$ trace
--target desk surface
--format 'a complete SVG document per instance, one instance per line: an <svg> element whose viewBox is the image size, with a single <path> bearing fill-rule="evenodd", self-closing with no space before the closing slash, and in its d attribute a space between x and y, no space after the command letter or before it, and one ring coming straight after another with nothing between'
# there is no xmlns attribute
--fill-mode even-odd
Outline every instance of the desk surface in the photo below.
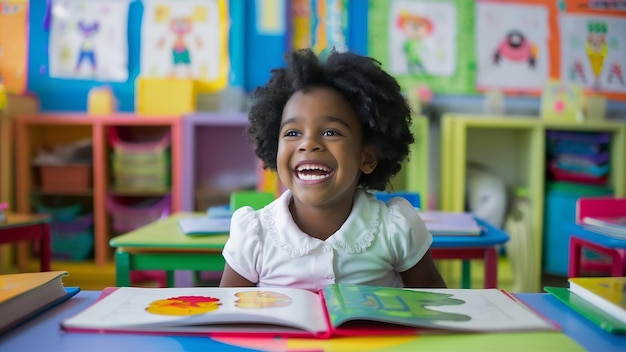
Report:
<svg viewBox="0 0 626 352"><path fill-rule="evenodd" d="M51 218L47 215L37 214L32 214L18 213L6 212L6 221L0 221L0 229L5 229L17 227L27 226L40 224L50 222Z"/></svg>
<svg viewBox="0 0 626 352"><path fill-rule="evenodd" d="M109 243L111 247L117 247L127 249L157 249L162 248L184 250L195 250L214 249L221 250L228 239L228 235L194 236L187 236L179 229L178 220L184 217L196 217L207 216L203 213L177 213L166 218L156 221L120 236L112 238Z"/></svg>
<svg viewBox="0 0 626 352"><path fill-rule="evenodd" d="M187 217L201 217L207 215L204 213L177 213L164 219L159 220L120 236L112 238L109 243L113 247L128 249L157 249L162 248L183 250L204 249L222 249L228 238L228 235L188 236L182 233L178 224L179 219ZM476 220L487 230L480 236L433 236L433 248L455 248L460 247L464 248L493 246L506 243L509 239L508 235L502 231L480 220Z"/></svg>
<svg viewBox="0 0 626 352"><path fill-rule="evenodd" d="M340 338L327 340L293 339L215 339L200 337L176 337L124 334L65 333L59 330L59 322L79 312L94 302L99 295L99 291L83 291L66 302L22 325L0 337L0 351L27 351L31 352L46 351L190 351L198 350L241 351L259 350L259 346L266 350L281 351L323 350L327 351L338 350L364 351L373 350L400 351L421 349L432 350L479 350L534 351L538 350L551 351L572 351L584 349L602 351L622 351L626 343L626 335L611 335L593 325L548 294L518 294L520 299L561 326L564 334L557 332L482 334L449 334L425 336Z"/></svg>

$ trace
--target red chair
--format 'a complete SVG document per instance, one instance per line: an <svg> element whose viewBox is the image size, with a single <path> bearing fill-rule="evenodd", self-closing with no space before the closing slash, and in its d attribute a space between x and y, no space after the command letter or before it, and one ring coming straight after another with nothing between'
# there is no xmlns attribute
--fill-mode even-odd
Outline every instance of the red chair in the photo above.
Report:
<svg viewBox="0 0 626 352"><path fill-rule="evenodd" d="M565 225L565 231L570 234L569 248L568 277L580 277L584 271L591 271L612 276L626 276L626 239L606 235L584 226L583 218L592 216L605 217L626 215L626 198L600 197L585 197L577 199L576 224Z"/></svg>

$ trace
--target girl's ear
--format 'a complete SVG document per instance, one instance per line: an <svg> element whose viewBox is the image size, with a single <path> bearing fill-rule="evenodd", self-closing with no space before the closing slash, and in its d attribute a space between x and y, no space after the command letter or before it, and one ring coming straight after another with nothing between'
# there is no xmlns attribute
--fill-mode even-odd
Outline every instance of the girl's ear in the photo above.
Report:
<svg viewBox="0 0 626 352"><path fill-rule="evenodd" d="M374 171L374 170L377 165L378 161L377 153L372 145L367 145L363 147L361 158L361 163L360 170L365 174L369 174Z"/></svg>

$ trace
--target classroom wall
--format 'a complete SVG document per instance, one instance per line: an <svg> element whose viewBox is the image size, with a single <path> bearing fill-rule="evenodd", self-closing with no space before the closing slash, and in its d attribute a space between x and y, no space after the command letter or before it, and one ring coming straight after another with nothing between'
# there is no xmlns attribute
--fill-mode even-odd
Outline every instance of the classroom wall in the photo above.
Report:
<svg viewBox="0 0 626 352"><path fill-rule="evenodd" d="M29 17L30 25L28 76L28 88L40 97L42 111L86 111L88 89L105 84L111 87L119 103L118 110L125 112L134 112L134 103L135 79L139 73L141 20L143 13L143 6L140 0L131 1L129 10L128 29L129 59L128 65L129 77L126 82L102 82L83 80L72 80L51 78L48 73L48 30L45 25L49 1L31 0ZM285 50L289 48L287 33L261 34L255 28L258 7L263 1L253 0L228 0L232 19L230 38L230 53L232 64L232 73L229 79L231 85L242 87L248 92L265 83L269 76L271 69L283 65L282 57ZM353 0L347 2L349 9L347 44L350 50L360 54L367 54L368 12L368 0ZM482 113L485 99L480 95L446 95L435 95L432 105L441 111ZM514 96L505 98L505 113L512 114L537 116L539 112L539 97ZM626 102L609 101L607 107L607 118L626 118ZM285 0L288 7L289 1Z"/></svg>

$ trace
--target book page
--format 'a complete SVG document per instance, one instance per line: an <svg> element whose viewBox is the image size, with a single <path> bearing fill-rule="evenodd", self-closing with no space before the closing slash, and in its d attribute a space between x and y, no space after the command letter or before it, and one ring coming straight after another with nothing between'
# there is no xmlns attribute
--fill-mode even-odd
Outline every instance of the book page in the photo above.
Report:
<svg viewBox="0 0 626 352"><path fill-rule="evenodd" d="M496 289L403 289L383 287L350 285L329 285L323 290L332 326L340 332L343 324L357 320L366 320L398 324L404 326L450 330L482 332L509 331L554 330L555 326L504 292Z"/></svg>
<svg viewBox="0 0 626 352"><path fill-rule="evenodd" d="M178 288L144 288L122 287L77 315L62 322L62 326L67 329L124 331L197 332L209 333L214 332L288 331L288 327L317 334L326 331L326 324L320 298L317 294L304 290L281 288L228 288L206 287ZM264 326L260 324L272 324L286 327L282 329L277 326Z"/></svg>

